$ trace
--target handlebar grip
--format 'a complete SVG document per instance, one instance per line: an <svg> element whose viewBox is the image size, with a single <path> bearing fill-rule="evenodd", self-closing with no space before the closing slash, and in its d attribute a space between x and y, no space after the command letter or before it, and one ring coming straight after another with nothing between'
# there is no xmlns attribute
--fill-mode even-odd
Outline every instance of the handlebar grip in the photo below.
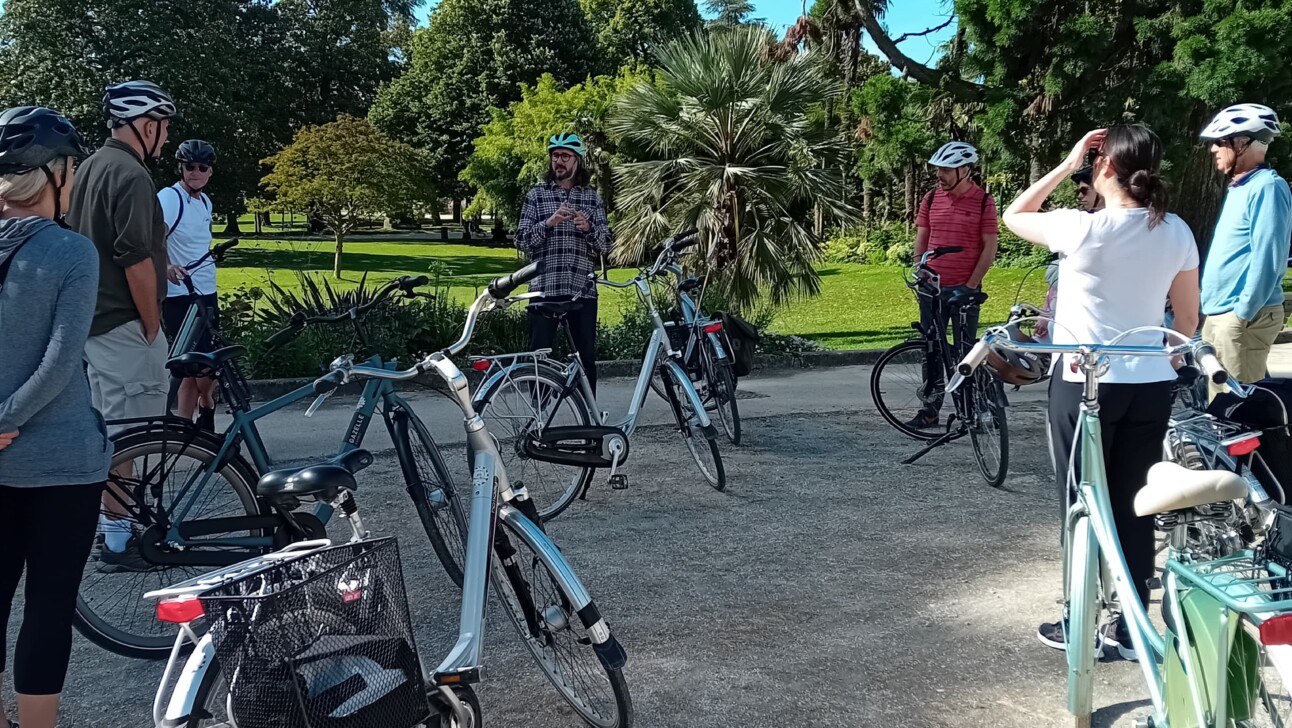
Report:
<svg viewBox="0 0 1292 728"><path fill-rule="evenodd" d="M948 247L941 247L931 251L931 258L936 258L945 255L963 252L963 247L959 246L950 246Z"/></svg>
<svg viewBox="0 0 1292 728"><path fill-rule="evenodd" d="M539 262L533 262L510 274L496 279L488 284L487 288L491 296L496 299L505 298L519 286L530 281L540 273Z"/></svg>
<svg viewBox="0 0 1292 728"><path fill-rule="evenodd" d="M685 238L677 239L670 246L673 251L679 251L696 245L700 240L693 234L690 236Z"/></svg>
<svg viewBox="0 0 1292 728"><path fill-rule="evenodd" d="M335 370L315 380L313 384L313 391L319 395L331 392L338 388L344 381L345 375L343 371Z"/></svg>
<svg viewBox="0 0 1292 728"><path fill-rule="evenodd" d="M301 312L297 312L292 317L286 327L271 335L265 342L269 348L276 348L289 342L299 335L303 328L304 322L304 317Z"/></svg>
<svg viewBox="0 0 1292 728"><path fill-rule="evenodd" d="M1208 344L1202 344L1195 349L1195 361L1198 366L1206 375L1210 381L1216 385L1223 385L1229 380L1229 374L1220 363L1216 356L1214 347Z"/></svg>
<svg viewBox="0 0 1292 728"><path fill-rule="evenodd" d="M413 277L403 276L398 279L399 288L408 293L412 293L414 289L425 286L429 283L429 278L424 275Z"/></svg>
<svg viewBox="0 0 1292 728"><path fill-rule="evenodd" d="M985 338L978 341L956 368L962 376L969 377L985 359L989 351L989 346Z"/></svg>

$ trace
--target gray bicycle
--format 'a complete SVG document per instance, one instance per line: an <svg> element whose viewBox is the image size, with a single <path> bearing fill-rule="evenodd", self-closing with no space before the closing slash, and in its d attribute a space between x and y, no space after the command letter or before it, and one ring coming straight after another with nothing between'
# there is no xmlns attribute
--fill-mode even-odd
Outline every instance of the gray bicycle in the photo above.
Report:
<svg viewBox="0 0 1292 728"><path fill-rule="evenodd" d="M549 359L550 349L478 358L476 368L485 370L487 378L477 391L474 407L506 441L503 449L506 467L528 491L544 521L555 517L586 491L596 469L608 469L611 488L626 489L628 476L618 471L629 454L629 438L635 430L644 400L657 373L665 384L664 391L683 439L706 482L719 491L726 488L726 474L717 441L718 432L707 413L705 404L682 365L682 353L670 343L669 333L652 298L650 279L667 274L683 250L697 242L694 230L668 240L652 265L624 284L590 276L589 283L616 288L634 288L649 312L654 326L624 419L611 424L608 413L601 410L572 341L570 359L566 364ZM531 301L530 306L561 320L580 302ZM529 293L512 300L535 299L542 294Z"/></svg>

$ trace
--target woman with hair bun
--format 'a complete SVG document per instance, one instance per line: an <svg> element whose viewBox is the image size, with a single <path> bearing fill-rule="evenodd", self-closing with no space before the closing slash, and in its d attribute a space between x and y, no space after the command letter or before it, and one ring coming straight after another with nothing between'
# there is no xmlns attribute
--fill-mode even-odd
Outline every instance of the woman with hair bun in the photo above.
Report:
<svg viewBox="0 0 1292 728"><path fill-rule="evenodd" d="M1146 125L1120 125L1087 133L1071 150L1064 162L1021 194L1004 213L1004 223L1019 237L1063 255L1052 337L1056 344L1107 343L1127 329L1164 325L1163 301L1168 299L1177 313L1171 327L1191 338L1197 328L1199 304L1198 253L1191 230L1178 216L1167 212L1168 193L1160 174L1162 143ZM1160 460L1171 407L1171 384L1177 375L1168 360L1160 357L1114 357L1101 381L1099 396L1111 507L1132 580L1142 602L1149 603L1149 581L1154 575L1155 544L1152 519L1136 516L1133 505L1136 493L1145 484L1149 468ZM1049 428L1062 513L1070 506L1069 455L1073 448L1084 377L1069 360L1058 365L1061 376L1052 377L1049 394ZM1039 211L1045 200L1067 176L1078 170L1090 149L1098 152L1092 166L1092 187L1105 200L1105 208L1091 213L1076 210ZM1137 659L1119 615L1099 629L1104 647L1115 647L1124 659ZM1063 620L1041 625L1037 636L1047 645L1063 650L1066 627ZM1127 345L1161 345L1161 334L1148 333L1122 340Z"/></svg>

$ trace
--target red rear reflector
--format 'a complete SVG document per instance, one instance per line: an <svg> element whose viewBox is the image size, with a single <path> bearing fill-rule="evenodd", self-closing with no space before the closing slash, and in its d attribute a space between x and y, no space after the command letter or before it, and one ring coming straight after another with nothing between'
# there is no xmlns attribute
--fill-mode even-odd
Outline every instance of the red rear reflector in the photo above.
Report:
<svg viewBox="0 0 1292 728"><path fill-rule="evenodd" d="M705 333L713 334L718 332L722 330L723 326L722 322L716 322L706 325L703 329Z"/></svg>
<svg viewBox="0 0 1292 728"><path fill-rule="evenodd" d="M1260 625L1260 638L1263 645L1287 645L1292 644L1292 614L1283 614L1268 619Z"/></svg>
<svg viewBox="0 0 1292 728"><path fill-rule="evenodd" d="M1249 454L1257 449L1260 443L1260 439L1257 435L1235 442L1227 443L1226 450L1229 455L1237 457Z"/></svg>
<svg viewBox="0 0 1292 728"><path fill-rule="evenodd" d="M187 624L203 616L204 612L202 604L197 598L190 598L176 601L162 601L157 604L156 615L159 621L176 624Z"/></svg>
<svg viewBox="0 0 1292 728"><path fill-rule="evenodd" d="M472 363L472 368L476 371L482 372L488 370L490 366L490 362L486 360L477 360Z"/></svg>

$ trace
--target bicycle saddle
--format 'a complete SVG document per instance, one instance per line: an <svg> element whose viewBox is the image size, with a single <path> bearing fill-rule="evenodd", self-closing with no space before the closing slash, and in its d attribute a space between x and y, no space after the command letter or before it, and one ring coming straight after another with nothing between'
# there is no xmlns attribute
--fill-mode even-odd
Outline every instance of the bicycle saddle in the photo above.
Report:
<svg viewBox="0 0 1292 728"><path fill-rule="evenodd" d="M236 345L222 348L212 353L200 352L189 352L168 360L165 367L175 376L181 378L213 377L216 370L226 362L245 355L246 351L245 347Z"/></svg>
<svg viewBox="0 0 1292 728"><path fill-rule="evenodd" d="M555 319L559 319L566 316L570 313L581 309L584 305L582 300L573 300L567 301L555 300L537 300L530 303L529 308L537 311L541 314Z"/></svg>
<svg viewBox="0 0 1292 728"><path fill-rule="evenodd" d="M261 477L256 486L256 493L278 507L297 508L300 499L311 497L330 502L342 490L356 491L357 485L354 474L371 464L374 458L368 450L356 449L334 457L326 462L295 468L283 469L270 472Z"/></svg>
<svg viewBox="0 0 1292 728"><path fill-rule="evenodd" d="M1215 503L1245 498L1248 492L1247 483L1242 477L1230 471L1216 470L1191 470L1170 462L1159 462L1150 469L1146 484L1137 494L1134 501L1136 515L1148 516Z"/></svg>
<svg viewBox="0 0 1292 728"><path fill-rule="evenodd" d="M985 292L966 289L958 289L953 292L948 299L948 303L952 306L961 307L968 305L980 305L988 299L988 295Z"/></svg>

